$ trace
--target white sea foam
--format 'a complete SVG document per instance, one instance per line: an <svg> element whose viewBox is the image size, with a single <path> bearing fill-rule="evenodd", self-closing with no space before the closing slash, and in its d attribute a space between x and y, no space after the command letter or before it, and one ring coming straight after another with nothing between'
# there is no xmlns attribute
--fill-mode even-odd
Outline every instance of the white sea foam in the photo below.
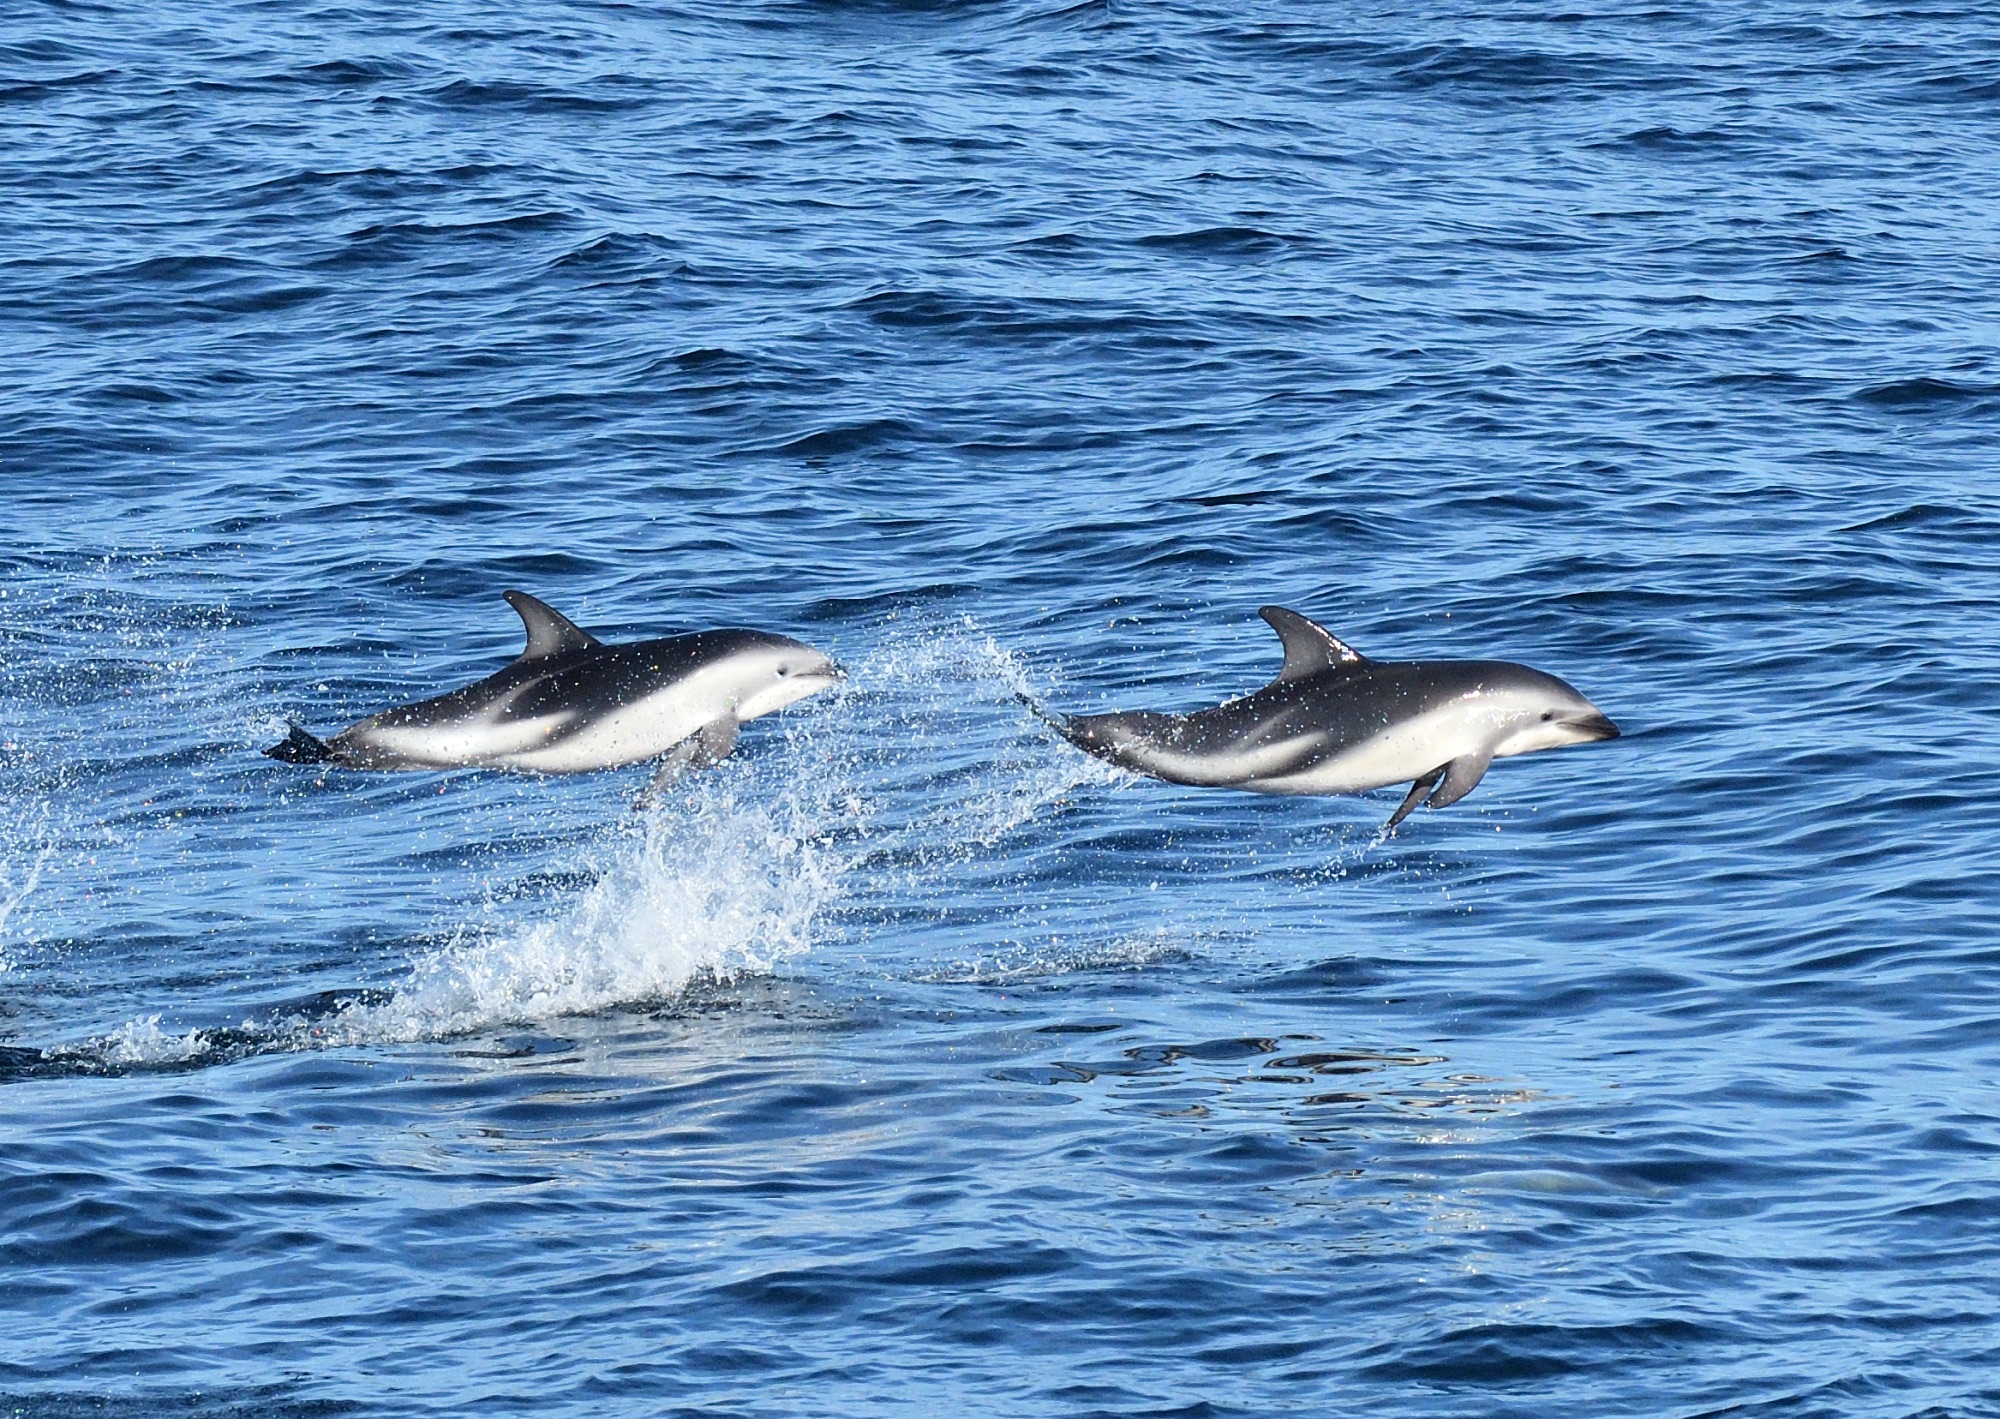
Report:
<svg viewBox="0 0 2000 1419"><path fill-rule="evenodd" d="M210 1033L197 1029L176 1033L161 1028L161 1014L153 1013L127 1022L116 1030L81 1050L58 1052L61 1057L78 1058L109 1066L166 1065L198 1059L212 1052L214 1045Z"/></svg>

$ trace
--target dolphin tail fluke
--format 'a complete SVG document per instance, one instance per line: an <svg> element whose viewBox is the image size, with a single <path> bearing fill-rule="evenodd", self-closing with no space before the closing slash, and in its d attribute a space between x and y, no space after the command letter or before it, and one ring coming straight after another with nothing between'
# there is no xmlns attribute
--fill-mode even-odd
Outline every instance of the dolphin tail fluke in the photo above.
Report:
<svg viewBox="0 0 2000 1419"><path fill-rule="evenodd" d="M1067 741L1091 752L1095 752L1091 746L1080 741L1069 719L1049 710L1024 692L1016 690L1015 698L1021 703L1037 718Z"/></svg>
<svg viewBox="0 0 2000 1419"><path fill-rule="evenodd" d="M663 755L653 776L630 805L633 812L641 812L650 808L657 802L664 791L691 770L713 767L732 754L737 744L740 722L731 715L724 715L673 746Z"/></svg>
<svg viewBox="0 0 2000 1419"><path fill-rule="evenodd" d="M48 1061L48 1056L42 1049L20 1046L0 1046L0 1078L14 1072L29 1070Z"/></svg>
<svg viewBox="0 0 2000 1419"><path fill-rule="evenodd" d="M1471 792L1481 779L1492 759L1486 755L1470 755L1459 757L1417 778L1408 794L1384 827L1384 832L1389 833L1421 803L1429 808L1441 808L1456 802Z"/></svg>
<svg viewBox="0 0 2000 1419"><path fill-rule="evenodd" d="M1462 799L1476 787L1492 762L1489 754L1472 754L1453 759L1445 767L1445 779L1425 803L1428 808L1443 808Z"/></svg>
<svg viewBox="0 0 2000 1419"><path fill-rule="evenodd" d="M289 732L286 740L263 751L264 755L287 763L308 764L328 762L333 758L333 751L326 743L306 731L296 723L288 721Z"/></svg>

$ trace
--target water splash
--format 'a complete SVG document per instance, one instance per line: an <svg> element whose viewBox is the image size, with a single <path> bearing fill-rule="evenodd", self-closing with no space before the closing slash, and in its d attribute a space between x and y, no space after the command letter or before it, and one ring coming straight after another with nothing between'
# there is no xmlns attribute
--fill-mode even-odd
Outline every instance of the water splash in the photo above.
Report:
<svg viewBox="0 0 2000 1419"><path fill-rule="evenodd" d="M767 973L813 945L815 923L840 890L844 854L828 836L811 792L764 804L742 791L747 784L712 780L670 805L612 830L590 848L592 882L550 918L462 928L455 939L416 962L409 978L383 1003L353 1005L309 1028L312 1040L328 1043L377 1043L446 1037L504 1024L541 1021L669 1000L693 982Z"/></svg>
<svg viewBox="0 0 2000 1419"><path fill-rule="evenodd" d="M110 1034L82 1049L55 1051L51 1057L58 1062L106 1066L115 1069L139 1066L160 1067L201 1061L221 1052L221 1042L213 1032L195 1029L175 1034L162 1028L160 1013L152 1013L127 1022Z"/></svg>

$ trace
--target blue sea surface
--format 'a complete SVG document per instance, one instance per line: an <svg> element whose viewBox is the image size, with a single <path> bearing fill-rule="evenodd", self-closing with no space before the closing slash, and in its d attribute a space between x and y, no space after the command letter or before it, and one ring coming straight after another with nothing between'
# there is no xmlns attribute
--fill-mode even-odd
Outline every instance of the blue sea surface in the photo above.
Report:
<svg viewBox="0 0 2000 1419"><path fill-rule="evenodd" d="M1721 5L929 3L15 3L0 18L0 1404L6 1416L877 1415L1994 1416L2000 1399L2000 9L1942 4ZM1380 831L1398 797L1276 799L1133 778L1056 741L1016 692L1068 711L1204 707L1264 684L1280 661L1260 605L1291 605L1378 658L1510 658L1568 678L1625 728L1620 741L1501 761L1467 801ZM527 589L611 640L743 624L804 638L850 667L849 683L747 727L738 754L635 813L647 768L574 776L316 771L260 757L291 717L320 732L491 673L522 644L504 589Z"/></svg>

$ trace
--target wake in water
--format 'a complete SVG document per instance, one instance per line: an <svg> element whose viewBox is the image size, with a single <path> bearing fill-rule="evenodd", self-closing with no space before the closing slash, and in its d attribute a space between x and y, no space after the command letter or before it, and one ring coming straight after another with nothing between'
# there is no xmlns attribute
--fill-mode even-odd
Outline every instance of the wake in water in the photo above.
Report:
<svg viewBox="0 0 2000 1419"><path fill-rule="evenodd" d="M917 635L857 661L852 686L788 716L779 732L715 771L686 778L665 801L638 815L622 813L579 844L587 885L539 912L492 904L418 959L393 987L316 995L222 1027L169 1030L156 1014L137 1017L110 1034L13 1063L80 1071L193 1066L267 1051L431 1040L669 1001L693 985L767 973L830 937L839 906L865 921L869 902L928 881L1051 811L1082 783L1116 780L1116 771L1053 744L1015 699L1028 685L1019 663L968 624L921 627Z"/></svg>

